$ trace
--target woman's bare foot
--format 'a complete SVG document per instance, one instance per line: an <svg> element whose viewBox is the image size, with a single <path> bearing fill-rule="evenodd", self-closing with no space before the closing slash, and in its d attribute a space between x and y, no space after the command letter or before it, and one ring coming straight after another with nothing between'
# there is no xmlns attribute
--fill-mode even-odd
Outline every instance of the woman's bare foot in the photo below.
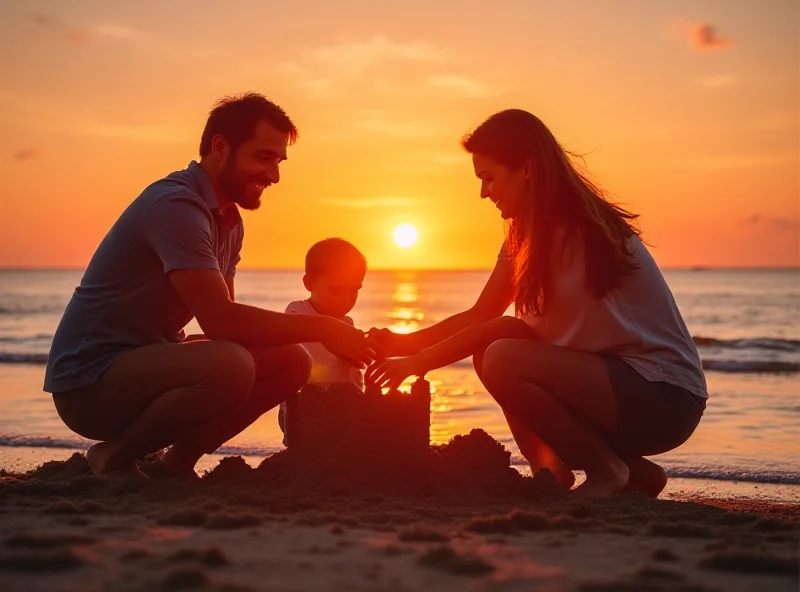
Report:
<svg viewBox="0 0 800 592"><path fill-rule="evenodd" d="M110 442L101 442L90 447L86 453L86 459L95 476L101 479L109 481L120 481L141 480L149 478L139 470L133 460L121 460L115 459L114 450L114 445Z"/></svg>
<svg viewBox="0 0 800 592"><path fill-rule="evenodd" d="M574 486L576 479L575 474L569 469L563 465L554 472L553 468L548 468L554 474L556 479L561 487L568 491Z"/></svg>
<svg viewBox="0 0 800 592"><path fill-rule="evenodd" d="M627 464L617 457L609 460L607 464L598 466L592 470L586 470L586 480L573 491L576 496L585 498L606 497L622 491L628 483L630 473Z"/></svg>
<svg viewBox="0 0 800 592"><path fill-rule="evenodd" d="M630 493L635 492L642 493L653 498L657 497L667 484L668 478L664 469L659 465L642 457L631 459L626 459L630 474L627 485L622 490L623 493Z"/></svg>
<svg viewBox="0 0 800 592"><path fill-rule="evenodd" d="M532 468L531 469L532 476L535 477L542 471L546 471L551 474L560 488L568 492L573 486L576 479L574 473L564 467L559 471L554 471L553 468L548 467Z"/></svg>

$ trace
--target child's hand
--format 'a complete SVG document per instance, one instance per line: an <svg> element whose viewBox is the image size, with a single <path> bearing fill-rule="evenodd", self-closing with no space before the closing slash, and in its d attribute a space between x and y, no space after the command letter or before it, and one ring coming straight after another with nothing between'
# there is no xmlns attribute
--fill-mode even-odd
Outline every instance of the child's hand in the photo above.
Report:
<svg viewBox="0 0 800 592"><path fill-rule="evenodd" d="M365 375L365 380L369 383L382 387L388 386L391 389L397 389L403 381L410 376L423 376L426 372L417 356L408 356L410 357L386 360L381 362L376 362L369 367Z"/></svg>

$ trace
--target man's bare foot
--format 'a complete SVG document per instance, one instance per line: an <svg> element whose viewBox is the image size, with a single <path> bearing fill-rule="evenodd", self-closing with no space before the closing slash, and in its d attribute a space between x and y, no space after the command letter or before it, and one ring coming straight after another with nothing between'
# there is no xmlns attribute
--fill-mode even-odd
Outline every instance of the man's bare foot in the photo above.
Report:
<svg viewBox="0 0 800 592"><path fill-rule="evenodd" d="M196 480L200 479L194 468L197 461L194 454L188 456L183 454L173 446L160 454L157 462L160 466L158 475L187 480Z"/></svg>
<svg viewBox="0 0 800 592"><path fill-rule="evenodd" d="M606 497L622 491L625 487L629 478L629 467L619 458L613 460L606 465L602 465L592 470L586 470L586 480L574 490L574 495L584 498Z"/></svg>
<svg viewBox="0 0 800 592"><path fill-rule="evenodd" d="M86 453L86 459L95 476L106 481L137 481L146 480L148 477L137 468L135 463L132 459L120 461L115 459L113 445L109 442L101 442L90 447Z"/></svg>
<svg viewBox="0 0 800 592"><path fill-rule="evenodd" d="M623 493L639 492L653 498L657 497L667 484L668 478L664 469L659 465L641 457L626 460L630 473L627 485L622 490Z"/></svg>

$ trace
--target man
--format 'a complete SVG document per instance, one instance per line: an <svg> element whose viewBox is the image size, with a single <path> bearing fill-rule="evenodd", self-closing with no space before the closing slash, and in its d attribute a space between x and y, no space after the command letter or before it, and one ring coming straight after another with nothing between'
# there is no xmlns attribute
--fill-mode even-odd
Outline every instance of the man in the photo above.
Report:
<svg viewBox="0 0 800 592"><path fill-rule="evenodd" d="M279 164L287 158L287 149L298 137L297 129L282 109L257 93L220 100L209 115L200 144L200 160L148 186L125 210L98 247L67 308L53 339L43 390L52 393L58 413L69 428L87 438L101 441L87 450L87 459L96 476L107 479L140 476L134 462L137 457L169 447L160 460L175 475L194 476L194 465L204 453L210 453L302 387L309 377L310 359L300 343L321 342L333 353L359 367L375 358L362 332L331 317L281 314L234 302L234 279L243 237L243 224L237 208L258 209L263 190L279 181ZM182 329L195 316L205 335L186 340Z"/></svg>

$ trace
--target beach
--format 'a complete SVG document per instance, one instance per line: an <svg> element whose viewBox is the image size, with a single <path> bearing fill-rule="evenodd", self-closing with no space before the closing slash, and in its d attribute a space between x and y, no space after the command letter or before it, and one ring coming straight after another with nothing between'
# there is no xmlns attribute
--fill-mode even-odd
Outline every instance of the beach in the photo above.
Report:
<svg viewBox="0 0 800 592"><path fill-rule="evenodd" d="M345 467L325 472L319 462L286 461L274 409L197 466L203 478L194 484L155 480L147 485L111 486L93 478L81 456L91 442L73 435L58 418L49 395L41 391L42 365L64 304L80 278L80 271L5 271L0 314L0 469L0 580L3 590L117 590L199 589L214 590L721 590L797 590L800 431L796 401L800 386L800 344L797 326L785 320L798 307L797 271L712 272L670 271L665 273L704 361L711 400L699 428L686 444L653 460L664 465L671 479L657 501L626 494L590 503L554 494L543 474L532 479L497 406L474 375L469 360L431 373L431 444L440 446L479 427L508 452L483 465L472 456L456 482L401 471L396 458L379 456L345 459ZM353 317L358 327L388 326L397 331L418 330L469 306L489 273L478 272L369 272ZM276 310L302 296L302 273L291 271L242 271L238 280L240 301Z"/></svg>
<svg viewBox="0 0 800 592"><path fill-rule="evenodd" d="M93 477L81 455L48 464L24 475L5 473L0 481L0 576L4 590L229 590L573 590L582 591L643 590L797 590L800 509L796 503L692 496L693 500L652 500L632 493L599 500L583 500L557 490L548 472L526 478L509 466L510 453L480 430L435 449L430 458L371 465L371 458L297 457L286 451L267 458L255 469L237 457L226 458L195 483L157 478L138 483L108 484ZM153 471L153 463L142 462L143 471Z"/></svg>
<svg viewBox="0 0 800 592"><path fill-rule="evenodd" d="M800 77L798 0L496 2L236 2L60 2L45 0L0 5L0 125L3 131L0 255L0 592L300 591L800 592Z"/></svg>

